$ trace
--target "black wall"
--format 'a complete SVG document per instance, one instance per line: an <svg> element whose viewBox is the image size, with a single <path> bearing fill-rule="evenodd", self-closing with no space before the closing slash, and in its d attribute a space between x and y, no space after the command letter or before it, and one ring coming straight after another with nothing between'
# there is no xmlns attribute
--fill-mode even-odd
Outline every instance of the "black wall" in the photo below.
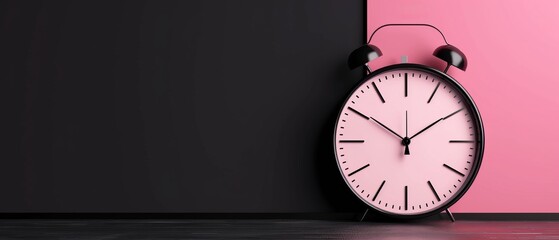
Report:
<svg viewBox="0 0 559 240"><path fill-rule="evenodd" d="M361 75L359 71L351 72L345 67L348 53L365 41L364 1L316 0L186 0L182 1L1 1L0 6L0 190L0 212L319 212L350 211L363 208L346 187L337 169L331 148L334 121L342 100Z"/></svg>

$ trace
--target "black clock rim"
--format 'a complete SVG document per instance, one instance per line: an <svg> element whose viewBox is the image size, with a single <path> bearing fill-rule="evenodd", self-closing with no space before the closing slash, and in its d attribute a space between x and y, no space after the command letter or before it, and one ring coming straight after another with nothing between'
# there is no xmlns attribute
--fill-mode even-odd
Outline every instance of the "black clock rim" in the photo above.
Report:
<svg viewBox="0 0 559 240"><path fill-rule="evenodd" d="M333 144L335 159L339 170L344 181L354 194L366 205L376 213L389 218L404 220L410 220L428 217L440 213L449 208L462 198L472 185L478 173L482 163L485 143L484 127L479 110L473 99L463 86L451 76L441 71L425 65L409 63L400 63L383 67L372 72L356 83L343 102L337 117L334 129ZM396 214L383 211L370 204L361 197L351 186L347 180L342 170L338 157L336 145L336 132L340 118L344 109L343 108L354 92L366 81L384 72L390 71L397 69L401 69L418 70L427 72L437 76L443 79L457 89L467 103L467 106L474 117L476 124L476 132L478 135L477 149L474 164L470 174L466 179L464 184L458 193L451 200L437 208L427 212L419 214L409 215Z"/></svg>

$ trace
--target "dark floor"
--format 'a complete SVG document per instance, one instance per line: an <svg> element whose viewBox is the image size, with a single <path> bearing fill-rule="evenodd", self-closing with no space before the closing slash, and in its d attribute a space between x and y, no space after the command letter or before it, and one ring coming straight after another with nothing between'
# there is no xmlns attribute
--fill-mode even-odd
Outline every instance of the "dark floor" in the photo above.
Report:
<svg viewBox="0 0 559 240"><path fill-rule="evenodd" d="M293 239L415 239L443 240L456 239L559 239L559 221L459 221L454 223L447 221L437 221L405 223L385 223L317 220L0 220L0 239L151 239Z"/></svg>

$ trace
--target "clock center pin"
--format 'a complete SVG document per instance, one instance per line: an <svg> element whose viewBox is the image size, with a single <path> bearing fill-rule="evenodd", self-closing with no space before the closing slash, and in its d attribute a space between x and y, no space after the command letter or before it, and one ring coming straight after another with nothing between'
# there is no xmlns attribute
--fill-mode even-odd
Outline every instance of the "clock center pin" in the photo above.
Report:
<svg viewBox="0 0 559 240"><path fill-rule="evenodd" d="M401 142L403 146L407 146L411 143L411 139L407 137L403 138Z"/></svg>

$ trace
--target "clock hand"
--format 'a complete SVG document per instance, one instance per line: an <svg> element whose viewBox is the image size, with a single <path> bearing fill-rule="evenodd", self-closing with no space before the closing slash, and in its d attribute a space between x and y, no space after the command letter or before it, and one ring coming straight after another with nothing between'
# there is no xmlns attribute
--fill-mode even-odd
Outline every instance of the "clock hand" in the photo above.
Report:
<svg viewBox="0 0 559 240"><path fill-rule="evenodd" d="M441 118L434 122L429 125L415 134L411 137L410 136L410 140L414 138L416 136L428 129L439 122L447 119L459 112L463 110L463 108L460 109L450 114L445 117Z"/></svg>
<svg viewBox="0 0 559 240"><path fill-rule="evenodd" d="M405 155L410 155L409 148L409 141L405 141L401 142L403 143L405 147L404 154ZM406 111L406 137L403 139L408 139L408 114L407 114L408 112Z"/></svg>
<svg viewBox="0 0 559 240"><path fill-rule="evenodd" d="M428 129L437 123L445 119L441 118L436 121L432 123L417 133L410 138L411 139L412 139L416 136Z"/></svg>
<svg viewBox="0 0 559 240"><path fill-rule="evenodd" d="M406 109L406 137L408 137L408 112Z"/></svg>
<svg viewBox="0 0 559 240"><path fill-rule="evenodd" d="M389 131L396 136L401 139L403 139L403 137L402 137L398 134L380 122L374 118L373 117L369 117L370 119L374 121L378 124L384 128Z"/></svg>
<svg viewBox="0 0 559 240"><path fill-rule="evenodd" d="M386 126L372 117L369 117L360 112L356 110L351 107L348 107L348 109L352 111L362 117L368 120L370 119L374 121L381 126L395 135L401 139L404 139L401 136Z"/></svg>

